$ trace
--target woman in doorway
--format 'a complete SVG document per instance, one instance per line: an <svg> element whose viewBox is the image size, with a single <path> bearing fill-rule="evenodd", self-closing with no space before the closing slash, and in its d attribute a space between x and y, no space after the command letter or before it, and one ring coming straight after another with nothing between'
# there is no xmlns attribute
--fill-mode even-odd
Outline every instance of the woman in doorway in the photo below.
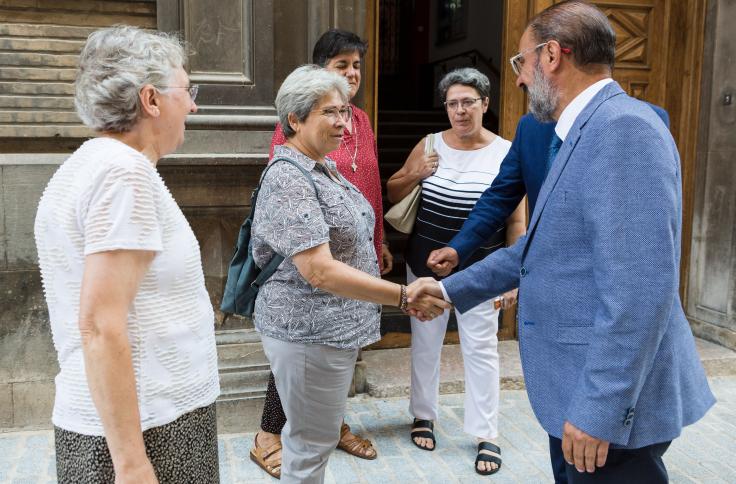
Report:
<svg viewBox="0 0 736 484"><path fill-rule="evenodd" d="M369 118L365 112L351 103L352 117L347 121L340 146L327 155L336 163L339 173L357 187L371 205L376 219L372 240L382 275L392 271L393 259L383 235L383 217L380 179L375 138ZM315 45L312 58L315 64L344 77L348 81L350 101L354 98L360 87L361 77L361 63L368 45L354 33L335 29L324 32ZM280 476L281 454L281 431L286 423L286 419L272 373L269 378L261 425L250 457L269 474L276 477ZM338 448L363 459L376 459L377 453L371 442L353 434L346 422L342 423ZM287 139L279 122L272 137L270 153L272 159L275 147L283 145Z"/></svg>
<svg viewBox="0 0 736 484"><path fill-rule="evenodd" d="M387 184L388 198L394 203L402 199L419 183L422 187L420 206L406 250L408 284L418 277L435 276L425 265L431 251L445 246L460 228L483 191L491 185L511 144L482 126L483 114L488 110L490 83L485 75L473 68L462 68L448 73L439 84L439 91L444 101L451 128L431 135L435 152L426 155L424 138L413 149L403 167L391 177ZM497 336L499 310L491 300L461 315L456 313L465 370L465 405L464 430L477 439L476 473L487 475L497 472L501 465L500 450L497 445L498 429L499 374ZM411 436L415 445L424 450L434 450L436 442L433 429L438 413L440 355L449 317L448 311L426 323L411 317L412 337L411 349L412 369L410 408L414 421ZM523 204L507 221L507 227L500 230L459 269L481 259L506 244L511 244L525 232ZM507 300L515 300L515 293L508 296Z"/></svg>

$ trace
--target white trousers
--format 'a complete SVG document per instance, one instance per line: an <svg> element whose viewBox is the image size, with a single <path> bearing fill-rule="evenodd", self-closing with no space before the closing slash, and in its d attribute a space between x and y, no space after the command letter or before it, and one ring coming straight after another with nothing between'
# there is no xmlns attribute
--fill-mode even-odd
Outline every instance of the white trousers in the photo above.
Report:
<svg viewBox="0 0 736 484"><path fill-rule="evenodd" d="M282 450L281 483L320 484L324 482L326 468L329 456L338 444L348 394L359 349L343 350L324 345L293 343L279 340L262 335L263 348L273 371L277 388L287 420L281 434Z"/></svg>
<svg viewBox="0 0 736 484"><path fill-rule="evenodd" d="M499 362L497 333L499 311L493 308L493 301L489 300L462 314L456 312L465 376L464 431L479 439L494 439L498 437L498 413L500 386ZM415 418L437 421L438 411L441 351L450 313L447 309L439 316L427 322L422 322L411 316L411 358L412 368L411 379L410 412ZM407 265L407 283L413 282L416 278Z"/></svg>

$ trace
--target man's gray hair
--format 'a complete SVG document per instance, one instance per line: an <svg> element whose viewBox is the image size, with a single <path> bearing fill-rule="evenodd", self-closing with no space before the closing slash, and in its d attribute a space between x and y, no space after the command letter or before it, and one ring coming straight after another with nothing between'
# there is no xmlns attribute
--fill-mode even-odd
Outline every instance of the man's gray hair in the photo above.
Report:
<svg viewBox="0 0 736 484"><path fill-rule="evenodd" d="M459 68L452 71L445 75L438 85L438 89L442 100L446 100L447 91L454 85L458 84L471 87L477 91L481 97L486 98L490 96L490 82L487 76L474 68L465 67L467 68Z"/></svg>
<svg viewBox="0 0 736 484"><path fill-rule="evenodd" d="M139 92L146 85L151 84L162 92L171 81L176 69L184 66L186 59L183 44L175 37L164 33L145 31L131 26L117 26L92 32L80 54L75 84L75 104L77 113L85 125L99 132L128 132L138 122L141 112Z"/></svg>
<svg viewBox="0 0 736 484"><path fill-rule="evenodd" d="M576 1L566 1L555 4L541 12L530 21L528 26L533 34L535 42L541 43L556 40L562 48L569 48L575 65L583 71L587 71L602 65L613 70L615 59L616 34L606 16L599 8L586 2Z"/></svg>
<svg viewBox="0 0 736 484"><path fill-rule="evenodd" d="M322 97L336 90L346 103L348 102L349 90L348 82L344 77L313 64L309 64L298 67L287 76L278 91L275 102L275 106L284 135L288 138L292 137L295 133L288 120L288 114L293 113L300 122L304 121Z"/></svg>

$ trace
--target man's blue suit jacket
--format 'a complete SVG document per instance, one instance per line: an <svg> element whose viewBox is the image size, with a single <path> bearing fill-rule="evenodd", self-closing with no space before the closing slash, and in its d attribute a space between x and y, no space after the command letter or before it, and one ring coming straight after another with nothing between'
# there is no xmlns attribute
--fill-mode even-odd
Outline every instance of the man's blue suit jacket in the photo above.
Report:
<svg viewBox="0 0 736 484"><path fill-rule="evenodd" d="M539 191L546 175L546 164L555 123L540 123L530 114L525 114L520 120L510 149L502 163L498 174L491 185L480 197L461 230L447 245L457 250L461 264L465 261L502 226L523 199L524 195L528 196L529 214L533 213ZM659 106L649 105L669 128L669 117L667 112Z"/></svg>
<svg viewBox="0 0 736 484"><path fill-rule="evenodd" d="M671 440L680 434L682 427L698 420L714 402L678 295L682 206L680 159L674 141L666 126L647 105L626 95L617 83L611 82L595 95L574 122L540 190L527 234L511 247L498 250L481 261L443 280L448 296L461 313L515 287L520 287L519 314L519 344L526 385L533 411L548 434L561 438L565 420L593 436L624 448L636 448Z"/></svg>

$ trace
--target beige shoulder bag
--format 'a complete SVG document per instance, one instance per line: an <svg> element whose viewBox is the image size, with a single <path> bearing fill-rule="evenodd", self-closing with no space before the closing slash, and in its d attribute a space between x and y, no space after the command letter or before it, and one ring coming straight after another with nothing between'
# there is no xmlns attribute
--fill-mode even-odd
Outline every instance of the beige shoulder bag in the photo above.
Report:
<svg viewBox="0 0 736 484"><path fill-rule="evenodd" d="M406 196L387 211L384 217L388 223L398 231L407 234L412 232L418 209L421 197L421 181ZM431 154L434 150L434 135L430 133L425 137L425 154Z"/></svg>

